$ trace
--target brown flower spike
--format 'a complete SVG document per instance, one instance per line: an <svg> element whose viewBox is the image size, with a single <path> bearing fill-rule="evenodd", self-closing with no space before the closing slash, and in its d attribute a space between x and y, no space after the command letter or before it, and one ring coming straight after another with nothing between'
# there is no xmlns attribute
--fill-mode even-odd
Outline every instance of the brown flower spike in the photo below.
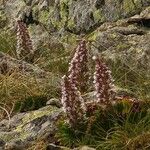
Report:
<svg viewBox="0 0 150 150"><path fill-rule="evenodd" d="M18 20L17 23L17 46L16 51L18 59L22 59L22 58L27 61L30 62L34 61L33 60L33 56L34 52L31 39L30 38L30 37L26 24L20 20Z"/></svg>
<svg viewBox="0 0 150 150"><path fill-rule="evenodd" d="M74 85L74 84L71 83L68 79L68 77L64 76L62 81L62 95L61 102L63 106L63 109L66 114L69 121L69 124L73 127L75 127L81 120L82 122L85 115L86 111L86 110L85 106L84 101L82 98L80 93Z"/></svg>
<svg viewBox="0 0 150 150"><path fill-rule="evenodd" d="M100 104L105 106L109 105L114 98L115 93L113 89L114 88L113 81L111 74L111 72L104 62L103 63L102 59L99 59L98 56L94 56L93 58L95 61L95 66L94 81L95 93L97 100L96 102Z"/></svg>
<svg viewBox="0 0 150 150"><path fill-rule="evenodd" d="M69 75L68 76L71 83L78 87L80 82L80 89L84 91L86 88L88 75L87 73L88 69L87 65L88 57L88 52L86 48L86 42L87 41L83 40L81 41L80 41L78 46L77 46L74 56L71 61L70 64L68 72Z"/></svg>

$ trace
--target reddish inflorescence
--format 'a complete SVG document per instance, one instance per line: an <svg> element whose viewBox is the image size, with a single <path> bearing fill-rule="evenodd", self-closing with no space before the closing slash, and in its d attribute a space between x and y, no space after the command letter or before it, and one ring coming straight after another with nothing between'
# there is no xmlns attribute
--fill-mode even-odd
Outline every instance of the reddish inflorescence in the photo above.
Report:
<svg viewBox="0 0 150 150"><path fill-rule="evenodd" d="M75 52L74 56L71 61L70 64L68 72L69 75L68 75L70 82L76 86L78 86L80 81L80 87L82 87L86 86L87 80L86 83L82 81L85 81L87 77L87 66L88 56L88 52L86 48L86 41L84 40L82 40L77 47Z"/></svg>
<svg viewBox="0 0 150 150"><path fill-rule="evenodd" d="M30 37L26 24L20 20L18 20L17 23L17 48L16 53L17 51L17 56L20 60L21 57L24 57L25 60L30 61L27 59L31 58L31 54L32 56L34 52L33 49L32 42L30 38Z"/></svg>
<svg viewBox="0 0 150 150"><path fill-rule="evenodd" d="M82 119L83 118L84 118L86 112L86 108L84 102L84 100L82 98L80 93L75 86L75 85L70 82L67 76L64 76L62 82L62 96L61 100L63 107L64 111L66 114L69 121L69 124L73 127L75 127L77 123L79 123Z"/></svg>
<svg viewBox="0 0 150 150"><path fill-rule="evenodd" d="M106 65L102 60L97 57L95 59L96 64L94 76L94 82L97 100L93 102L89 103L85 105L85 103L81 96L81 94L78 89L82 89L80 88L82 85L82 81L87 82L87 79L83 77L86 73L87 69L87 57L88 59L87 53L86 44L85 40L81 40L77 48L74 56L72 60L71 61L68 73L69 75L63 77L62 86L62 97L61 101L65 112L69 121L69 123L72 127L74 126L82 120L83 121L85 114L89 112L86 111L92 111L91 114L100 106L107 105L109 105L115 93L113 89L113 81L111 75L111 73ZM83 78L80 77L82 76Z"/></svg>
<svg viewBox="0 0 150 150"><path fill-rule="evenodd" d="M95 89L95 93L97 101L96 102L102 105L108 105L112 102L110 101L113 100L115 93L113 89L114 88L113 81L111 74L111 72L106 65L102 60L102 59L97 58L99 57L94 56L93 59L94 59L96 64L95 65L94 82Z"/></svg>

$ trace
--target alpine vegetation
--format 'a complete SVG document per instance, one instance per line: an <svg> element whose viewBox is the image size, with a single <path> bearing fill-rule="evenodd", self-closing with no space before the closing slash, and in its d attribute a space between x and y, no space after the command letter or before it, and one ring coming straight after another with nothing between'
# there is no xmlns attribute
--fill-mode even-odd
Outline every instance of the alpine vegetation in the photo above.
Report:
<svg viewBox="0 0 150 150"><path fill-rule="evenodd" d="M103 61L102 59L98 58L98 56L94 56L93 58L95 61L95 66L94 79L93 83L94 83L96 99L96 102L102 105L106 106L110 104L114 99L115 93L114 89L113 80L111 75L111 71L109 69Z"/></svg>
<svg viewBox="0 0 150 150"><path fill-rule="evenodd" d="M102 60L97 57L95 57L95 64L94 83L96 96L97 100L90 101L92 102L90 103L85 103L79 91L81 88L83 82L86 83L88 82L87 78L81 78L79 77L84 77L85 74L87 74L88 67L87 66L87 61L88 55L86 47L86 41L82 39L79 44L71 61L68 73L69 74L68 76L64 76L62 82L62 97L61 101L65 112L68 118L69 122L70 125L73 126L80 122L79 120L83 121L86 113L89 109L89 107L91 111L91 107L95 107L97 105L101 106L105 105L106 106L110 104L113 99L115 95L115 93L113 89L113 82L110 71L106 65Z"/></svg>
<svg viewBox="0 0 150 150"><path fill-rule="evenodd" d="M78 77L83 76L84 72L85 66L87 67L87 64L86 60L88 56L87 51L85 47L86 43L85 41L81 41L76 49L75 54L70 64L69 71L69 76L65 75L62 79L62 96L61 101L65 115L65 121L61 122L59 128L58 126L58 131L57 136L60 140L61 144L69 146L72 148L80 145L80 142L88 145L92 145L96 148L101 149L106 146L106 148L108 144L111 148L107 149L113 149L111 143L109 145L107 142L108 140L113 139L113 134L117 133L119 129L115 127L117 126L123 128L128 124L133 124L131 125L136 126L138 122L142 119L147 119L147 112L145 108L141 102L131 97L121 96L116 92L112 77L111 72L102 57L96 56L92 57L95 63L95 69L93 77L93 84L95 84L90 86L94 88L94 93L96 94L89 99L83 98L80 85L81 82ZM86 79L82 78L85 83L89 81Z"/></svg>
<svg viewBox="0 0 150 150"><path fill-rule="evenodd" d="M86 47L86 42L85 40L81 40L78 45L75 51L75 53L70 63L70 65L68 71L69 76L68 74L68 76L71 83L78 87L79 87L81 88L79 89L84 91L86 87L87 83L87 81L86 81L88 77L87 71L88 71L87 63L88 59L88 51ZM79 85L80 83L80 87Z"/></svg>
<svg viewBox="0 0 150 150"><path fill-rule="evenodd" d="M73 83L69 81L67 76L64 76L62 81L62 96L61 100L63 107L65 113L66 113L69 123L73 128L76 127L77 123L81 122L82 120L83 122L82 118L84 118L86 111L86 109L83 98L82 99L81 94Z"/></svg>
<svg viewBox="0 0 150 150"><path fill-rule="evenodd" d="M28 62L33 62L33 56L34 52L31 38L30 37L26 24L23 21L19 20L17 22L17 44L16 51L18 59L23 59Z"/></svg>

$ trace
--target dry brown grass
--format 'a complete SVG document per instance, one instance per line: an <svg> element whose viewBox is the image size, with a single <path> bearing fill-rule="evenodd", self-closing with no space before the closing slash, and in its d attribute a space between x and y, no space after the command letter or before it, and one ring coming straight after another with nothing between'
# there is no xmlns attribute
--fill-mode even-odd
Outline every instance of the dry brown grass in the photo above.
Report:
<svg viewBox="0 0 150 150"><path fill-rule="evenodd" d="M26 98L34 96L39 96L54 97L58 96L59 82L59 78L56 76L52 74L46 78L39 79L33 75L25 75L21 73L14 71L13 73L9 74L9 73L5 75L1 74L0 75L0 106L3 107L11 114L14 106L17 101L24 101ZM6 116L6 112L4 110L0 109L0 119Z"/></svg>

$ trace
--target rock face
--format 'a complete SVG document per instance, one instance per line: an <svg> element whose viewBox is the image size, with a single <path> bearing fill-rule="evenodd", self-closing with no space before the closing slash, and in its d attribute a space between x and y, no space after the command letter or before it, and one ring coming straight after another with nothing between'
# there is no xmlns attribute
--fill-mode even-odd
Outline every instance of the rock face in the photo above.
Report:
<svg viewBox="0 0 150 150"><path fill-rule="evenodd" d="M58 118L62 115L62 111L56 107L48 106L47 106L38 110L24 113L21 113L14 116L9 120L4 120L0 122L0 148L11 149L17 149L21 150L26 149L31 145L33 141L36 141L36 139L44 139L50 136L51 135L53 135L56 130L55 122L56 122ZM48 140L53 140L51 139L45 139Z"/></svg>
<svg viewBox="0 0 150 150"><path fill-rule="evenodd" d="M89 37L93 41L92 46L92 52L98 54L102 55L108 60L111 62L118 62L121 64L119 65L124 64L128 66L131 70L137 70L135 71L145 72L149 78L150 72L150 53L149 49L150 45L150 30L149 26L150 22L149 16L150 18L150 7L148 7L139 14L141 15L136 15L130 18L119 20L116 22L111 22L105 23L98 28L93 32L91 34Z"/></svg>
<svg viewBox="0 0 150 150"><path fill-rule="evenodd" d="M5 8L4 11L11 25L14 25L15 20L18 18L22 19L29 27L30 32L33 43L36 49L42 45L45 45L46 41L55 41L51 39L57 34L57 40L62 38L58 35L65 32L65 31L77 34L88 33L94 34L94 39L97 47L99 51L103 53L106 57L108 59L114 60L118 59L126 63L130 66L135 69L142 68L149 71L150 65L149 43L150 43L149 39L150 31L149 33L150 19L150 7L144 8L150 5L150 0L120 0L116 1L112 0L75 0L41 0L43 1L35 0L31 0L27 1L21 0L9 0L4 3ZM114 23L104 23L107 22L113 22ZM130 18L128 19L122 20L125 18ZM138 15L136 14L141 13Z"/></svg>
<svg viewBox="0 0 150 150"><path fill-rule="evenodd" d="M71 32L78 34L84 33L94 29L95 27L100 25L104 22L113 21L115 21L119 19L128 17L140 12L143 8L144 7L149 5L150 1L148 0L136 0L138 1L132 0L97 0L45 0L39 1L41 0L31 0L27 1L21 0L8 0L5 4L5 10L7 17L8 15L12 22L13 21L17 18L22 17L25 19L28 24L37 23L39 22L45 25L48 30L52 31L59 30L63 28Z"/></svg>
<svg viewBox="0 0 150 150"><path fill-rule="evenodd" d="M145 10L140 13L140 15L136 15L132 17L128 20L128 23L136 23L141 24L145 26L150 27L150 7L147 7Z"/></svg>
<svg viewBox="0 0 150 150"><path fill-rule="evenodd" d="M70 32L76 34L82 34L90 33L94 34L94 38L97 48L108 58L112 60L119 59L135 69L140 68L146 70L150 68L149 53L149 41L150 11L150 7L144 8L150 5L150 0L116 0L118 1L110 0L45 0L30 0L26 1L22 0L7 0L4 5L3 11L8 19L11 26L15 24L16 19L21 19L28 25L35 49L44 45L50 41L57 41L55 40L51 40L55 37L62 40L66 37L63 35ZM60 45L59 40L54 43L59 43ZM128 19L122 20L125 18L130 18ZM107 22L114 22L112 23L105 23ZM65 44L60 47L62 48L64 46Z"/></svg>
<svg viewBox="0 0 150 150"><path fill-rule="evenodd" d="M150 34L149 32L141 34L143 33L140 30L138 34L137 32L138 30L137 28L135 32L133 26L129 26L131 27L122 27L118 28L115 27L106 31L102 32L97 36L96 40L96 44L99 50L103 52L101 53L106 57L104 58L109 59L113 61L117 61L117 60L130 66L131 68L136 69L147 70L149 73L150 69L150 56L149 49L150 43L149 38L150 40Z"/></svg>

